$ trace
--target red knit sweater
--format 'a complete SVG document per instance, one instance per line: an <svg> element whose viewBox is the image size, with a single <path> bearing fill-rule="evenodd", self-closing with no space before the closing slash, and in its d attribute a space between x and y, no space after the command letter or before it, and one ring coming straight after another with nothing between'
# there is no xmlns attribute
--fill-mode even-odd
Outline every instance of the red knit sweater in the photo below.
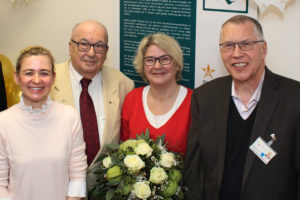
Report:
<svg viewBox="0 0 300 200"><path fill-rule="evenodd" d="M142 100L142 94L144 87L140 87L135 89L128 94L125 99L122 110L121 129L121 133L120 140L124 141L130 138L136 138L136 134L140 134L148 128L150 133L150 137L154 139L158 136L165 134L168 149L175 152L185 153L187 137L191 122L191 118L190 113L191 105L190 103L193 90L187 88L188 92L184 100L177 110L172 116L164 125L157 129L150 124L147 119L145 113Z"/></svg>

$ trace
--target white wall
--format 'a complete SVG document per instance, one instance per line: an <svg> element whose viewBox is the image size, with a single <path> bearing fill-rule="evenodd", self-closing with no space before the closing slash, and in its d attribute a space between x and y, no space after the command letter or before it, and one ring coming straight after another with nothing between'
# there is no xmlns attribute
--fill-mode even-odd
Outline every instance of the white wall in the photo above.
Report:
<svg viewBox="0 0 300 200"><path fill-rule="evenodd" d="M286 5L285 11L282 15L278 8L272 6L268 8L265 12L261 14L259 19L264 29L264 33L268 44L268 53L266 61L267 65L272 71L277 73L300 81L300 15L300 0L290 0Z"/></svg>
<svg viewBox="0 0 300 200"><path fill-rule="evenodd" d="M118 20L118 0L31 0L27 5L21 0L16 0L16 4L12 4L10 0L0 0L0 54L3 54L10 58L14 64L20 50L27 46L37 44L42 45L51 50L55 58L57 63L62 62L68 58L68 43L71 30L74 24L85 19L95 19L102 22L107 28L110 36L109 45L110 46L107 63L111 65L118 62L118 52L116 52L118 39L116 23ZM260 15L259 19L263 26L268 46L267 64L270 69L275 72L295 79L300 80L300 61L297 60L300 58L300 0L290 0L286 7L284 15L277 8L273 7L268 8L265 12ZM113 67L119 68L118 65Z"/></svg>
<svg viewBox="0 0 300 200"><path fill-rule="evenodd" d="M114 49L113 38L114 14L113 9L115 0L32 0L26 5L23 0L16 0L16 4L12 4L10 0L0 0L0 53L10 58L13 63L15 63L20 50L26 47L26 46L38 44L48 48L54 55L56 63L62 62L68 59L68 43L70 36L72 27L80 21L88 19L94 19L103 23L107 28L110 36L109 41L110 48L107 62L108 64L113 63L112 57Z"/></svg>

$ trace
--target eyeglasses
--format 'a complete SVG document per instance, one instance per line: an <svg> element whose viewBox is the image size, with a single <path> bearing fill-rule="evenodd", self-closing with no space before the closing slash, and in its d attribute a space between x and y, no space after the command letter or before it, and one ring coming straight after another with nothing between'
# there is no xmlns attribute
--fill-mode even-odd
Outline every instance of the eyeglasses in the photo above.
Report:
<svg viewBox="0 0 300 200"><path fill-rule="evenodd" d="M105 53L105 52L108 47L106 44L99 42L92 44L86 41L80 41L78 42L72 39L71 40L72 42L76 44L77 44L78 48L78 50L84 52L88 52L90 50L91 46L93 46L96 53L100 53L101 54Z"/></svg>
<svg viewBox="0 0 300 200"><path fill-rule="evenodd" d="M255 41L243 40L245 41L237 42L227 42L219 44L220 47L222 51L229 52L233 52L235 50L236 44L239 46L240 50L245 51L247 51L253 49L254 44L260 42L264 42L264 40L253 40Z"/></svg>
<svg viewBox="0 0 300 200"><path fill-rule="evenodd" d="M145 57L143 60L144 65L148 66L152 66L155 65L156 61L158 60L161 65L167 65L171 63L172 59L172 57L170 55L166 54L167 55L163 55L159 57L155 57L149 56L150 57Z"/></svg>

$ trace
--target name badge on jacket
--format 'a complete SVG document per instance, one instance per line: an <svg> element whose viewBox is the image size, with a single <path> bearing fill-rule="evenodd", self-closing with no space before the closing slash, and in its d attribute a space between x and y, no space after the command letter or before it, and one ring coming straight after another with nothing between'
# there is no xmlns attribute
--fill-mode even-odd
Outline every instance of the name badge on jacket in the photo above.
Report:
<svg viewBox="0 0 300 200"><path fill-rule="evenodd" d="M261 137L258 137L254 143L250 146L250 148L258 158L259 158L267 165L272 158L277 154L272 148L272 147L267 144Z"/></svg>

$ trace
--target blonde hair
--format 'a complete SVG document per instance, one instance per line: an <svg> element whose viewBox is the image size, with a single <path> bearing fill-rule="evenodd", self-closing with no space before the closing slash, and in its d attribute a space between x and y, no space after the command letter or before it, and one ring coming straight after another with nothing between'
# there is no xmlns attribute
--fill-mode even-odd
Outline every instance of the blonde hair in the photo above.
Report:
<svg viewBox="0 0 300 200"><path fill-rule="evenodd" d="M175 39L168 35L163 33L154 33L156 34L151 34L146 36L142 39L140 43L136 54L133 63L137 72L140 74L145 81L148 81L145 75L144 70L144 64L143 62L145 53L148 47L152 45L155 45L165 51L171 56L173 61L179 68L179 69L176 74L176 81L180 81L182 79L183 61L183 54L179 44Z"/></svg>
<svg viewBox="0 0 300 200"><path fill-rule="evenodd" d="M44 55L48 57L51 63L52 69L52 74L54 74L54 66L55 66L54 62L54 58L50 51L47 49L41 46L29 46L22 50L21 51L21 52L17 59L16 68L16 72L19 73L20 71L22 61L25 57L32 56Z"/></svg>

